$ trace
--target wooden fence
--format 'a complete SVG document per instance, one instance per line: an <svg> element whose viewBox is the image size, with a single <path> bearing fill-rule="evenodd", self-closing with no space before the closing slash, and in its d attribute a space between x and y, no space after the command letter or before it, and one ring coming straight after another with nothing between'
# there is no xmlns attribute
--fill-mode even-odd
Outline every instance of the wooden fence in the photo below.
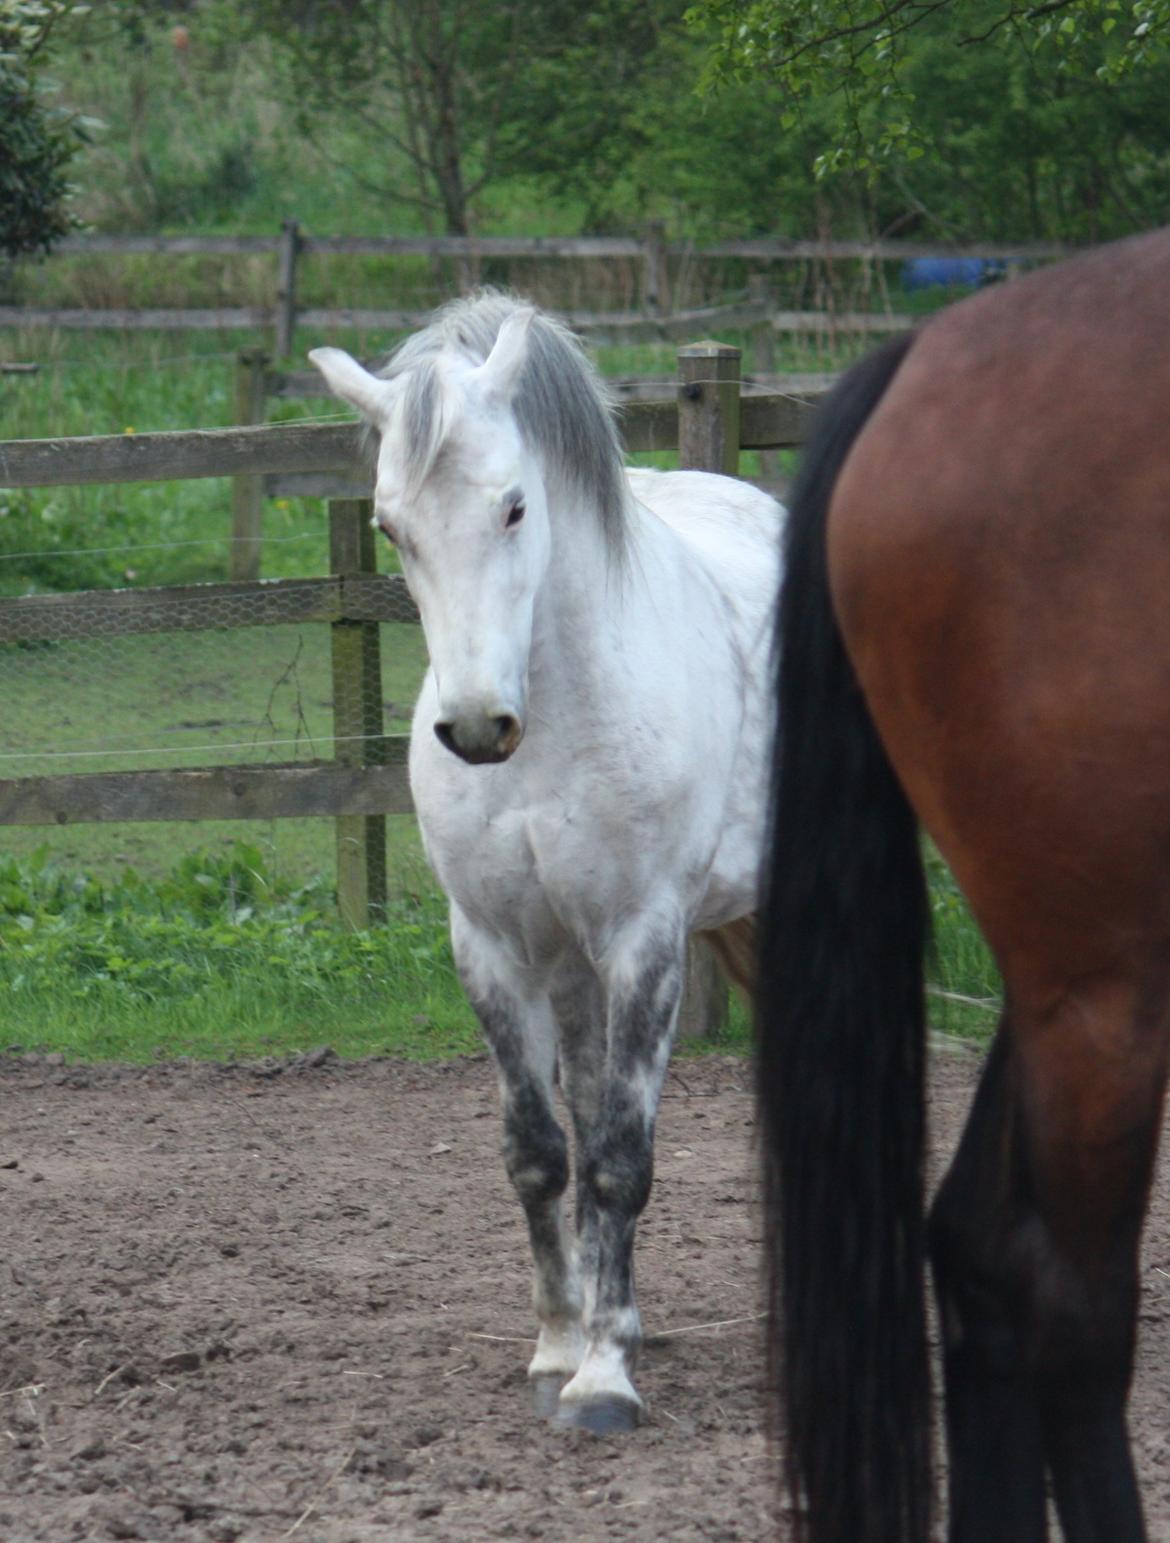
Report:
<svg viewBox="0 0 1170 1543"><path fill-rule="evenodd" d="M211 820L325 817L335 820L338 899L342 916L349 926L366 926L386 903L385 816L412 811L405 761L408 737L383 733L379 624L418 618L401 576L377 574L369 498L332 497L328 505L331 569L328 577L54 594L0 599L0 645L231 627L318 623L330 626L335 753L332 761L75 774L0 780L0 825L57 825L148 820ZM0 443L0 487L77 485L229 476L260 479L273 475L339 479L339 485L369 489L370 469L361 459L359 425L288 425ZM792 394L741 389L740 350L720 343L698 343L680 349L677 389L669 400L630 402L622 419L628 451L678 449L683 466L735 474L741 449L767 450L798 445L821 391ZM689 1026L708 1026L717 1008L712 964L705 952L692 951L687 1004Z"/></svg>
<svg viewBox="0 0 1170 1543"><path fill-rule="evenodd" d="M188 309L152 309L0 307L0 327L87 329L234 330L271 331L275 355L285 357L293 351L295 329L405 331L422 325L429 313L416 310L300 307L297 282L304 260L323 255L422 256L455 260L469 286L485 261L515 258L550 260L626 258L640 264L640 309L618 313L566 312L568 324L600 340L675 339L713 329L751 326L765 320L776 331L810 333L881 333L902 328L904 320L887 314L777 310L758 295L731 305L674 312L671 303L671 261L740 260L761 268L774 263L822 261L898 262L915 257L945 255L1019 262L1042 261L1068 254L1069 247L1051 243L985 244L943 249L939 244L892 241L733 240L700 246L668 242L662 224L650 224L643 238L344 236L311 237L293 220L285 220L278 236L148 236L82 235L63 240L54 250L63 255L118 254L200 255L272 253L276 262L274 305Z"/></svg>

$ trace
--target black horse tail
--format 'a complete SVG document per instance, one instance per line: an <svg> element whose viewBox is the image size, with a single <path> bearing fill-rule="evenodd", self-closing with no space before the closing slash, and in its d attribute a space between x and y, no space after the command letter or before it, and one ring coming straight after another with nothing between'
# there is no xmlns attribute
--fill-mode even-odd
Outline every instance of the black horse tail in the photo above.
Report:
<svg viewBox="0 0 1170 1543"><path fill-rule="evenodd" d="M876 732L843 645L828 589L826 515L839 468L913 342L904 336L849 371L817 420L793 494L778 623L778 744L759 942L757 1007L758 1101L764 1156L765 1227L769 1272L770 1370L786 1422L787 1480L798 1536L812 1543L928 1543L930 1520L930 1388L925 1327L923 1181L925 1020L922 982L928 910L916 821Z"/></svg>

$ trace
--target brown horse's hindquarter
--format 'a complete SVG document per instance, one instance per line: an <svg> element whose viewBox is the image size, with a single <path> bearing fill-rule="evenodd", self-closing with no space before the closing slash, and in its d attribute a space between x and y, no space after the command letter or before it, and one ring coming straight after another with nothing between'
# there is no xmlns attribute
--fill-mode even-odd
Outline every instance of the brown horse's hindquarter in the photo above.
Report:
<svg viewBox="0 0 1170 1543"><path fill-rule="evenodd" d="M1101 282L1119 248L954 309L925 330L854 445L831 500L828 531L830 585L846 648L899 781L958 878L1002 969L1007 1007L968 1130L932 1213L931 1244L945 1337L954 1541L1044 1537L1044 1467L1051 1471L1066 1537L1081 1543L1115 1543L1144 1536L1125 1434L1124 1407L1132 1366L1138 1247L1166 1080L1170 998L1170 242L1164 236L1129 246L1125 281Z"/></svg>

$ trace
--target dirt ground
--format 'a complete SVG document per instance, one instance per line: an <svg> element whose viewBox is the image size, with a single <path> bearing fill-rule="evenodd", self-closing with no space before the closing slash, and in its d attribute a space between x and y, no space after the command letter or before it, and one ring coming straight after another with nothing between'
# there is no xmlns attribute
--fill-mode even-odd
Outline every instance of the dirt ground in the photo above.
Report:
<svg viewBox="0 0 1170 1543"><path fill-rule="evenodd" d="M501 1169L494 1077L482 1058L426 1067L383 1060L348 1064L318 1051L287 1063L253 1066L68 1067L51 1057L0 1057L0 1539L321 1540L472 1540L480 1538L746 1540L783 1537L763 1419L751 1097L744 1063L716 1058L682 1062L669 1080L660 1120L656 1187L638 1242L640 1294L649 1339L638 1379L649 1417L633 1437L600 1439L538 1421L530 1412L524 1369L531 1332L525 1230ZM1170 1539L1169 1349L1170 1225L1164 1174L1147 1243L1140 1363L1132 1414L1153 1539ZM939 1152L949 1149L974 1083L975 1058L952 1050L934 1055L933 1110Z"/></svg>

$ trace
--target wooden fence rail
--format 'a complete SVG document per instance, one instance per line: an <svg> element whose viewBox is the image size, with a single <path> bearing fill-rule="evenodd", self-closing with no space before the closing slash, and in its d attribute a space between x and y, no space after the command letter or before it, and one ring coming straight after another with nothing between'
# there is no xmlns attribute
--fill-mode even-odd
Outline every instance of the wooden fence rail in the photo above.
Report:
<svg viewBox="0 0 1170 1543"><path fill-rule="evenodd" d="M211 330L270 331L278 358L291 354L297 326L323 330L413 330L426 319L426 311L385 308L300 307L297 300L300 265L307 259L328 255L407 256L454 259L466 281L474 282L482 263L504 259L555 260L630 260L640 264L640 309L617 313L576 312L566 318L575 329L615 340L682 338L716 325L725 328L753 325L763 314L757 305L675 312L671 302L670 263L738 260L761 268L775 263L861 261L875 263L944 255L1017 263L1043 261L1067 255L1071 248L1058 243L979 243L960 246L904 241L748 239L702 244L669 241L662 223L651 223L642 237L562 237L310 236L291 218L271 236L148 236L80 235L64 239L55 249L60 255L153 254L164 256L273 254L277 264L274 305L207 308L106 308L0 307L0 328ZM771 326L782 332L878 333L902 326L899 317L855 312L828 317L822 313L786 310L767 313Z"/></svg>
<svg viewBox="0 0 1170 1543"><path fill-rule="evenodd" d="M333 680L334 760L0 779L0 825L51 825L112 821L330 817L335 821L339 907L349 925L365 926L386 903L385 816L412 809L406 771L407 736L383 733L378 630L382 622L417 622L417 613L401 576L377 574L368 496L371 479L358 424L290 425L73 439L0 442L0 487L285 474L349 478L368 495L329 501L331 573L328 577L188 585L0 599L0 645L232 627L318 623L330 626ZM742 389L739 350L717 342L681 348L676 394L671 401L630 402L623 413L623 435L629 450L678 448L683 465L734 474L741 449L788 448L801 442L824 387L792 394ZM696 951L690 963L687 1023L711 1025L722 1000L709 957Z"/></svg>
<svg viewBox="0 0 1170 1543"><path fill-rule="evenodd" d="M292 352L295 325L332 333L345 330L395 333L416 330L432 318L434 310L341 307L297 309L295 318L279 307L232 307L186 309L50 308L0 306L0 329L124 330L259 332L273 329L275 351L283 357ZM713 328L739 330L765 323L777 332L806 334L817 337L854 334L879 335L904 329L909 323L905 317L880 313L801 311L768 309L753 301L654 315L633 311L606 313L566 310L557 312L573 330L589 334L593 341L619 343L667 341Z"/></svg>
<svg viewBox="0 0 1170 1543"><path fill-rule="evenodd" d="M899 261L904 258L940 256L975 257L1011 261L1047 260L1067 255L1071 248L1065 243L1037 242L1004 243L984 242L954 244L939 240L927 242L897 239L853 240L765 238L735 239L705 244L664 240L654 226L645 237L474 236L312 236L301 231L297 222L288 221L280 233L269 235L153 235L83 234L64 238L53 250L61 255L120 254L149 254L176 255L277 253L289 224L297 227L299 250L304 254L397 255L464 257L520 257L568 259L639 258L659 240L667 256L697 259L730 257L760 261L859 260Z"/></svg>
<svg viewBox="0 0 1170 1543"><path fill-rule="evenodd" d="M180 480L253 474L341 472L371 480L362 452L363 430L356 424L308 424L286 423L253 427L0 442L0 486L9 487ZM810 411L822 393L813 391L792 396L763 391L742 396L740 449L755 449L791 446L801 441ZM622 412L621 429L627 452L677 449L679 444L679 401L671 400L631 402Z"/></svg>

